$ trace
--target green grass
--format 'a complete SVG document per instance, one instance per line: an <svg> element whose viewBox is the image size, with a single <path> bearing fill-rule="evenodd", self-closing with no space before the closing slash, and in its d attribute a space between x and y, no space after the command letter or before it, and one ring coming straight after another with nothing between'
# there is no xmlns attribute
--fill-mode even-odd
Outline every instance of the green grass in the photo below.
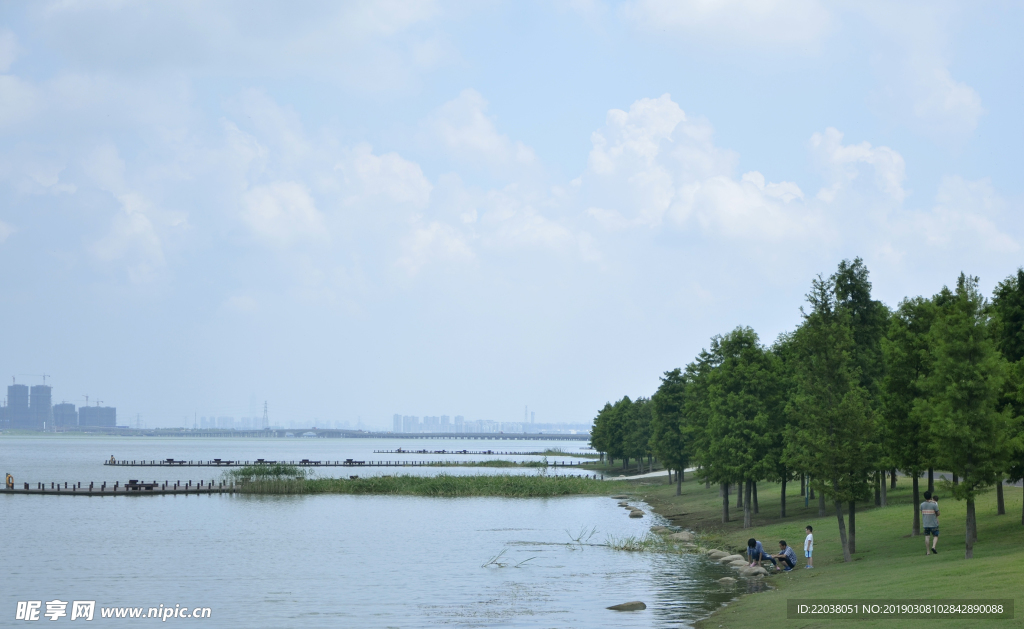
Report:
<svg viewBox="0 0 1024 629"><path fill-rule="evenodd" d="M721 524L721 499L716 486L706 490L704 484L690 479L683 483L683 495L676 498L674 485L638 485L632 494L645 499L659 512L677 524L703 533L702 544L741 552L750 536L762 541L768 549L774 549L781 538L798 549L799 567L790 573L769 577L773 590L741 597L697 626L707 629L751 629L831 627L844 624L836 620L787 620L786 601L790 598L829 599L895 599L1014 598L1016 620L857 620L849 627L906 629L908 625L926 627L1024 627L1024 569L1020 552L1024 541L1024 527L1021 523L1022 488L1005 487L1007 515L996 516L995 489L981 496L976 504L979 527L973 560L964 559L965 503L950 499L949 492L937 487L941 505L939 555L924 556L924 537L910 537L914 507L910 493L911 479L900 478L897 488L889 492L889 506L857 505L857 550L851 563L844 563L833 505L825 518L818 518L814 500L805 509L797 483L788 486L788 518L779 518L779 484L760 483L760 514L754 516L752 529L742 529L742 510L731 509L732 522ZM806 524L814 525L815 545L814 570L805 570L802 546ZM731 505L735 508L735 495L730 496Z"/></svg>
<svg viewBox="0 0 1024 629"><path fill-rule="evenodd" d="M572 476L520 475L473 475L459 476L442 474L434 476L415 476L411 475L379 476L351 479L329 478L303 479L273 479L248 482L240 486L240 493L257 494L342 494L365 495L402 495L436 497L461 497L484 496L511 497L549 497L575 495L604 495L618 492L623 489L622 484Z"/></svg>

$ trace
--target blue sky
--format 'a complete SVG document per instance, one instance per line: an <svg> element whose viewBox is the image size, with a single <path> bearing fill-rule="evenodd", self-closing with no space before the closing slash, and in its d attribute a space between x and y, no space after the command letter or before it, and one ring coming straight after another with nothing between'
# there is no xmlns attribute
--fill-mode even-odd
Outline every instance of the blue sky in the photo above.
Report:
<svg viewBox="0 0 1024 629"><path fill-rule="evenodd" d="M393 413L517 421L528 404L541 421L588 421L607 399L652 394L663 371L688 363L712 335L749 324L768 342L795 325L810 279L852 256L864 257L879 297L894 306L903 296L934 293L962 270L980 276L986 290L1021 265L1022 195L1017 154L1024 132L1020 72L1022 11L1019 3L757 1L753 0L500 2L203 3L66 1L0 4L0 261L3 265L0 364L10 375L51 373L55 398L81 403L87 393L153 425L180 425L193 414L245 416L253 395L280 421L345 421L387 426Z"/></svg>

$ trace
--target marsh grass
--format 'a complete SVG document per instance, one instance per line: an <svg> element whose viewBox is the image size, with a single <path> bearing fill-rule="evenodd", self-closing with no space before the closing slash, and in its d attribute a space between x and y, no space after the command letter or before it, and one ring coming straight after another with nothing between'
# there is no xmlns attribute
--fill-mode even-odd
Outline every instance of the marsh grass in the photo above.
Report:
<svg viewBox="0 0 1024 629"><path fill-rule="evenodd" d="M547 449L540 453L537 453L547 456L561 456L581 458L592 459L599 459L601 455L594 453L577 453L565 451L564 449L557 447L553 447Z"/></svg>
<svg viewBox="0 0 1024 629"><path fill-rule="evenodd" d="M257 478L244 483L239 488L240 493L255 494L328 494L371 495L404 495L434 497L464 497L487 496L517 498L569 496L574 495L604 495L622 489L618 484L575 476L497 474L493 475L469 475L461 476L442 474L433 476L397 475L347 479L335 478Z"/></svg>
<svg viewBox="0 0 1024 629"><path fill-rule="evenodd" d="M250 465L226 471L227 477L238 482L247 482L291 480L304 479L308 477L307 469L298 466L277 463L264 465Z"/></svg>
<svg viewBox="0 0 1024 629"><path fill-rule="evenodd" d="M617 537L610 534L606 540L606 546L614 550L619 550L633 552L650 552L664 550L666 546L663 540L656 535L650 533L646 533L640 536L629 536Z"/></svg>
<svg viewBox="0 0 1024 629"><path fill-rule="evenodd" d="M574 534L569 529L565 529L566 534L568 535L571 541L567 545L570 550L582 550L584 546L588 544L590 540L597 532L597 527L593 526L589 530L586 526L582 526L578 532Z"/></svg>

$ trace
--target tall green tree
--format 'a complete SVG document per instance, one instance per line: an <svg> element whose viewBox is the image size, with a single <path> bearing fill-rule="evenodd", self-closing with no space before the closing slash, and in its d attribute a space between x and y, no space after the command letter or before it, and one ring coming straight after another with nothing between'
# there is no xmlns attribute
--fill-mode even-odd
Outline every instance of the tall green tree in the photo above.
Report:
<svg viewBox="0 0 1024 629"><path fill-rule="evenodd" d="M687 381L681 370L677 368L664 374L661 379L662 383L652 398L651 447L658 460L668 469L676 471L676 495L681 495L681 484L684 472L689 464L692 453L693 439L690 426L684 422L685 397L687 393Z"/></svg>
<svg viewBox="0 0 1024 629"><path fill-rule="evenodd" d="M918 507L920 502L919 477L933 464L932 445L927 415L913 412L915 403L927 395L922 386L931 372L930 331L937 311L933 301L920 297L904 299L891 317L887 337L882 343L885 371L881 389L882 404L881 425L884 431L887 452L894 465L912 478L913 505L912 535L920 535L920 513Z"/></svg>
<svg viewBox="0 0 1024 629"><path fill-rule="evenodd" d="M1024 394L1024 318L1024 268L1019 268L1015 273L996 285L990 309L992 316L992 333L997 349L1008 363L1007 376L999 403L999 408L1008 409L1012 416L1009 424L1008 443L1010 447L1008 467L1005 471L1012 482L1016 482L1024 477ZM997 514L1005 514L1002 480L997 483ZM1024 524L1024 510L1022 510L1022 524Z"/></svg>
<svg viewBox="0 0 1024 629"><path fill-rule="evenodd" d="M863 499L868 493L867 473L875 468L877 445L874 438L875 421L869 394L862 384L849 311L838 305L833 278L818 277L812 283L811 292L807 295L810 311L804 313L804 321L794 336L800 366L797 378L797 389L787 408L794 418L794 426L789 430L788 455L800 468L809 470L814 487L834 502L845 562L851 560L851 543L844 520L843 504Z"/></svg>
<svg viewBox="0 0 1024 629"><path fill-rule="evenodd" d="M717 343L712 343L710 349L701 351L693 362L688 364L683 373L686 384L685 394L682 398L683 406L683 431L690 436L692 461L698 466L700 476L703 480L720 484L723 496L722 521L729 522L728 490L732 479L727 479L719 474L719 470L710 466L709 450L711 445L707 430L710 414L710 408L708 388L710 375L721 362L721 357Z"/></svg>
<svg viewBox="0 0 1024 629"><path fill-rule="evenodd" d="M779 423L780 408L777 358L760 344L757 335L752 329L742 327L711 341L721 358L721 363L709 374L708 397L710 414L707 429L709 443L708 466L723 480L736 482L739 489L745 491L744 507L744 528L751 527L752 495L753 484L771 474L769 455L778 441L772 437Z"/></svg>
<svg viewBox="0 0 1024 629"><path fill-rule="evenodd" d="M924 383L930 395L917 401L918 406L931 417L930 428L938 457L960 480L948 487L955 499L967 501L965 558L972 558L977 532L975 498L981 490L994 484L1007 464L1007 413L996 409L1004 380L1005 363L995 346L987 302L977 289L978 278L960 274L952 300L931 327L933 370Z"/></svg>
<svg viewBox="0 0 1024 629"><path fill-rule="evenodd" d="M629 405L626 411L627 415L624 449L627 457L636 458L638 471L642 473L643 459L651 455L652 407L648 398L640 397Z"/></svg>
<svg viewBox="0 0 1024 629"><path fill-rule="evenodd" d="M602 458L611 450L611 427L613 408L610 403L606 403L605 405L595 418L593 424L590 434L590 444L592 448L602 454Z"/></svg>

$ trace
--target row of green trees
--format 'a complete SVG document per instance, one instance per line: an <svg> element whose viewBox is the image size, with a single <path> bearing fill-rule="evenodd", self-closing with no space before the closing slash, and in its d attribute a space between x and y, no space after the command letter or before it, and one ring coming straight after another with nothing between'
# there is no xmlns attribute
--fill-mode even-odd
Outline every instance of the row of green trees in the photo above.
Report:
<svg viewBox="0 0 1024 629"><path fill-rule="evenodd" d="M699 479L721 486L723 521L729 521L729 488L736 487L746 527L757 508L756 488L759 481L782 482L781 516L785 517L786 483L799 479L811 497L818 493L819 515L825 515L826 500L834 506L845 560L855 551L856 502L869 500L874 487L876 504L884 504L887 481L895 482L896 469L913 478L913 535L919 534L919 477L937 468L953 474L947 489L956 500L966 501L966 557L971 558L977 535L975 500L980 491L996 486L999 514L1005 513L1002 482L1024 478L1024 268L998 285L991 301L980 294L977 278L961 274L953 288L945 287L935 296L904 299L893 311L872 297L868 271L860 259L841 262L834 274L813 279L799 326L766 347L751 328L741 327L717 337L687 367L666 372L654 396L606 404L594 420L592 447L625 464L654 456L682 481L683 470L694 466Z"/></svg>

